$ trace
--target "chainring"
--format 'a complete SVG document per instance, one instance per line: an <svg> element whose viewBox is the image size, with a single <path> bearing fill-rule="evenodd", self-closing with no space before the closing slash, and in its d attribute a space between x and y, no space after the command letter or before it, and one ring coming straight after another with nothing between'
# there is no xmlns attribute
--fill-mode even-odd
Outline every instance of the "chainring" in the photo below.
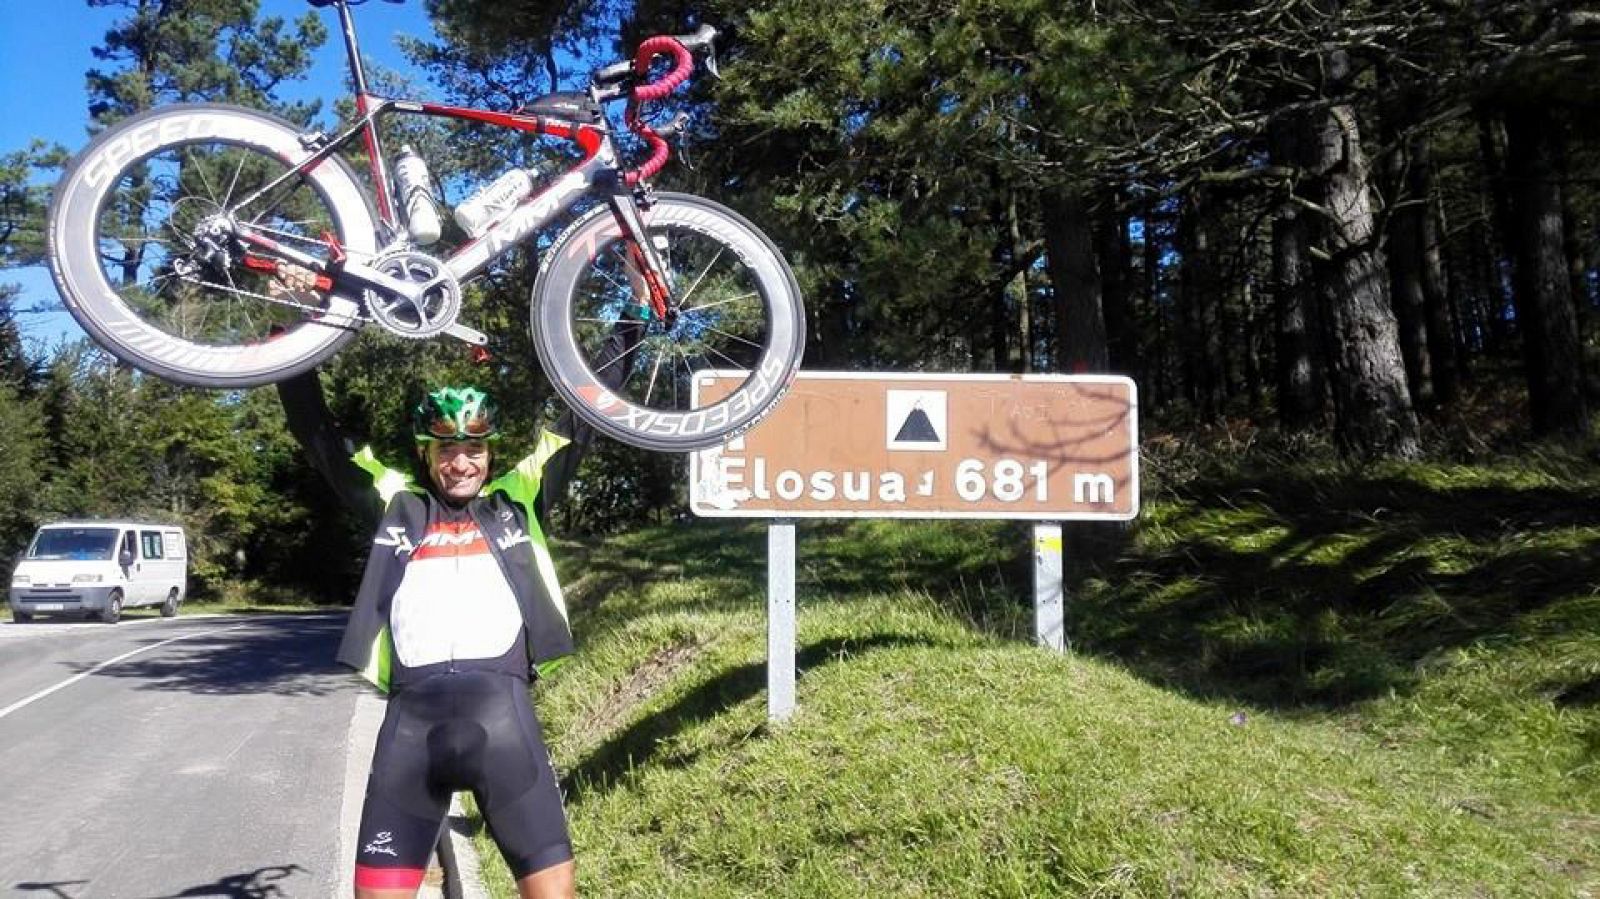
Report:
<svg viewBox="0 0 1600 899"><path fill-rule="evenodd" d="M365 295L368 312L373 320L389 332L406 339L424 339L438 335L454 325L460 313L462 293L459 283L439 259L424 253L408 250L400 250L378 256L371 266L386 275L410 283L428 285L418 303L403 297L385 295L369 289Z"/></svg>

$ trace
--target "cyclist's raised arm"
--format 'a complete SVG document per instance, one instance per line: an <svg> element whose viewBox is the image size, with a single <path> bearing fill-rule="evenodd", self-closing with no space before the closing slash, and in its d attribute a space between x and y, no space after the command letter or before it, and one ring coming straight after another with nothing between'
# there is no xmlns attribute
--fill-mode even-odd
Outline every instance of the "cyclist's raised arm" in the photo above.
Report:
<svg viewBox="0 0 1600 899"><path fill-rule="evenodd" d="M306 373L276 384L290 431L306 452L312 465L325 479L344 505L375 525L383 513L383 501L373 486L373 476L354 462L355 445L340 429L327 408L319 377L314 369Z"/></svg>
<svg viewBox="0 0 1600 899"><path fill-rule="evenodd" d="M565 499L570 482L595 434L594 427L568 409L541 434L541 444L552 440L565 442L543 461L541 480L535 511L541 527L547 525L551 511ZM625 381L632 369L633 352L644 334L645 323L628 319L619 319L596 359L596 370L606 389L617 391Z"/></svg>

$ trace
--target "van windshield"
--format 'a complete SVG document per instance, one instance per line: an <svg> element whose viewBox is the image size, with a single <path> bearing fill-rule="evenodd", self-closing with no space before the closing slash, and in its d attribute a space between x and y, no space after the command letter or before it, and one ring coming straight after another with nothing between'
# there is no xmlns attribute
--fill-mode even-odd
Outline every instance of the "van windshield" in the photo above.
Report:
<svg viewBox="0 0 1600 899"><path fill-rule="evenodd" d="M113 558L118 532L115 528L58 528L40 530L28 554L29 559L109 560Z"/></svg>

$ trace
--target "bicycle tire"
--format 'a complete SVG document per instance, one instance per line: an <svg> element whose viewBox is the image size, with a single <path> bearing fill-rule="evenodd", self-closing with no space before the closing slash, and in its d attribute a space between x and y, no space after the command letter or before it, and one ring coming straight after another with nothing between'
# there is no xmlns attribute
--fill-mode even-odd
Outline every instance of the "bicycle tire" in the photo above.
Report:
<svg viewBox="0 0 1600 899"><path fill-rule="evenodd" d="M791 386L805 346L805 318L800 291L791 269L773 242L742 216L712 201L690 195L661 192L643 215L647 232L674 277L674 299L683 306L673 322L648 320L627 380L614 391L597 374L598 348L620 315L638 300L641 280L630 284L621 229L608 205L595 208L573 223L549 249L533 290L533 336L539 359L559 396L578 414L604 434L628 444L659 452L690 452L730 440L761 421ZM692 381L713 370L740 372L745 380L718 402L691 408ZM722 337L732 338L719 349L711 345Z"/></svg>
<svg viewBox="0 0 1600 899"><path fill-rule="evenodd" d="M369 257L377 251L376 217L361 183L342 160L331 157L261 198L260 208L240 209L233 204L310 156L293 123L259 111L221 104L183 104L159 108L131 117L99 135L71 162L58 185L48 213L47 255L53 278L69 312L97 343L123 362L169 381L203 388L240 389L279 381L314 367L352 339L360 324L360 299L328 293L281 291L264 275L212 250L202 270L193 267L201 256L194 226L227 210L264 230L275 225L274 238L316 256L332 254L317 230L332 231L350 256Z"/></svg>

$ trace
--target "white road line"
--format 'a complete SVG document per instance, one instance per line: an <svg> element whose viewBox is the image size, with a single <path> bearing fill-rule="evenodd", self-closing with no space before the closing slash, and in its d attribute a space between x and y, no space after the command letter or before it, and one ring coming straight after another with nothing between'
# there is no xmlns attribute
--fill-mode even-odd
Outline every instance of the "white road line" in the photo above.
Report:
<svg viewBox="0 0 1600 899"><path fill-rule="evenodd" d="M241 624L233 626L191 633L178 636L128 652L106 661L43 690L39 691L0 710L0 719L98 672L135 656L182 640L240 629L249 625Z"/></svg>

